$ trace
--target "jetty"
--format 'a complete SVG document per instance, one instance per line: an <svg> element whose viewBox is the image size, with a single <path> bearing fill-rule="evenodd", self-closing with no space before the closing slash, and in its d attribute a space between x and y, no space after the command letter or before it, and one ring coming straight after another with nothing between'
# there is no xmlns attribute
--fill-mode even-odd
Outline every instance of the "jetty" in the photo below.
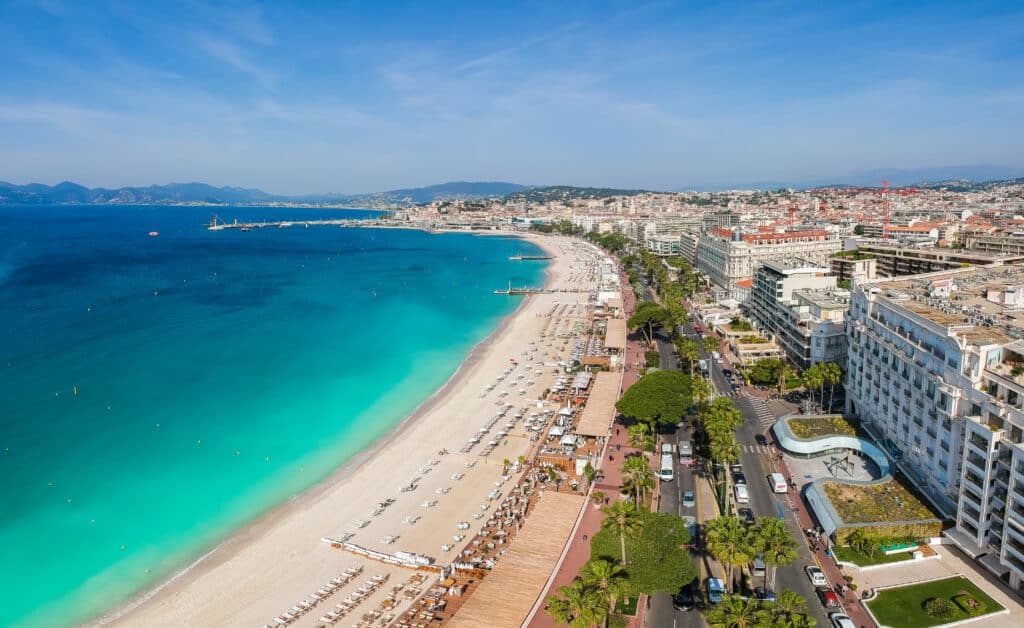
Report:
<svg viewBox="0 0 1024 628"><path fill-rule="evenodd" d="M286 228L294 226L301 226L305 227L314 226L332 225L343 226L352 226L361 221L354 219L299 220L283 221L247 222L240 222L236 219L231 223L220 222L218 217L214 216L213 220L207 224L208 230L215 231L234 229L238 229L242 231L249 231L254 229L267 228Z"/></svg>
<svg viewBox="0 0 1024 628"><path fill-rule="evenodd" d="M550 260L553 258L549 256L533 255L517 255L515 256L510 256L508 260L515 261L544 260Z"/></svg>
<svg viewBox="0 0 1024 628"><path fill-rule="evenodd" d="M539 294L545 292L543 289L528 288L524 287L520 288L512 288L510 281L506 290L494 290L494 294L507 295L520 295Z"/></svg>

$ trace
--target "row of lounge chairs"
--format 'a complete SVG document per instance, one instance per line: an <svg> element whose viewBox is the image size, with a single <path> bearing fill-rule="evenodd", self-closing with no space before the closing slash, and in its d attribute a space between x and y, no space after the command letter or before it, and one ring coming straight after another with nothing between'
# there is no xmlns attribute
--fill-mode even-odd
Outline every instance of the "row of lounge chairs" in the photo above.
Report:
<svg viewBox="0 0 1024 628"><path fill-rule="evenodd" d="M329 597L335 592L361 573L363 569L362 565L346 569L343 573L332 579L326 584L308 597L275 618L273 625L284 626L293 622L306 613L310 611L318 604Z"/></svg>
<svg viewBox="0 0 1024 628"><path fill-rule="evenodd" d="M363 600L371 595L387 582L389 574L376 575L359 587L332 609L324 613L318 620L325 624L333 624L340 620L355 609Z"/></svg>

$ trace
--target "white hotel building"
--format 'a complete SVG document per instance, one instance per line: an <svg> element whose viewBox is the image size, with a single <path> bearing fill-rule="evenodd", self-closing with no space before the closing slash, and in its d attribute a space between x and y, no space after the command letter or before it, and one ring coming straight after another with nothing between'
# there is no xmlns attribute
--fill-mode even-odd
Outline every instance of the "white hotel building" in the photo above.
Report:
<svg viewBox="0 0 1024 628"><path fill-rule="evenodd" d="M716 285L731 290L738 282L753 278L755 272L762 262L789 259L799 259L809 265L828 267L830 256L842 249L842 242L839 236L823 230L788 232L784 233L768 232L744 233L738 230L714 229L701 237L697 245L697 269L708 275Z"/></svg>
<svg viewBox="0 0 1024 628"><path fill-rule="evenodd" d="M854 287L848 319L847 411L861 418L866 428L907 475L956 526L945 535L1019 592L1024 592L1024 304L1024 265L999 265L926 274L865 283Z"/></svg>

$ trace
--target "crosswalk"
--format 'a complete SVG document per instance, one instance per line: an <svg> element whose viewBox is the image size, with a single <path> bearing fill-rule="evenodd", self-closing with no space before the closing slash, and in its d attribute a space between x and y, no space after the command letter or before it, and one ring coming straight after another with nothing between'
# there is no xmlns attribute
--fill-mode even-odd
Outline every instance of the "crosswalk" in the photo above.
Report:
<svg viewBox="0 0 1024 628"><path fill-rule="evenodd" d="M765 454L769 454L773 453L772 448L766 445L741 445L741 450L746 453Z"/></svg>
<svg viewBox="0 0 1024 628"><path fill-rule="evenodd" d="M769 409L767 400L757 398L751 398L750 402L757 415L758 423L761 428L767 428L774 424L776 420L774 413Z"/></svg>

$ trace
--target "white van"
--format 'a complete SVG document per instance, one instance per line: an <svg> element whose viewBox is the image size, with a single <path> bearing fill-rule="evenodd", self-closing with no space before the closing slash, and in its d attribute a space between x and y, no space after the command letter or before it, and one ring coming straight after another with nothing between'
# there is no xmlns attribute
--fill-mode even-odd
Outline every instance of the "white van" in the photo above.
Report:
<svg viewBox="0 0 1024 628"><path fill-rule="evenodd" d="M722 357L720 353L718 352L712 352L712 358L714 362L720 362L722 361Z"/></svg>
<svg viewBox="0 0 1024 628"><path fill-rule="evenodd" d="M745 485L735 485L734 490L736 502L741 504L745 504L749 503L749 498L747 488Z"/></svg>
<svg viewBox="0 0 1024 628"><path fill-rule="evenodd" d="M663 481L672 481L674 476L673 457L671 453L661 455L661 463L659 473L659 479Z"/></svg>
<svg viewBox="0 0 1024 628"><path fill-rule="evenodd" d="M673 452L673 445L668 442L663 442L661 446L661 455L671 455Z"/></svg>
<svg viewBox="0 0 1024 628"><path fill-rule="evenodd" d="M773 473L768 476L769 483L775 493L788 493L788 485L782 474L778 473Z"/></svg>

